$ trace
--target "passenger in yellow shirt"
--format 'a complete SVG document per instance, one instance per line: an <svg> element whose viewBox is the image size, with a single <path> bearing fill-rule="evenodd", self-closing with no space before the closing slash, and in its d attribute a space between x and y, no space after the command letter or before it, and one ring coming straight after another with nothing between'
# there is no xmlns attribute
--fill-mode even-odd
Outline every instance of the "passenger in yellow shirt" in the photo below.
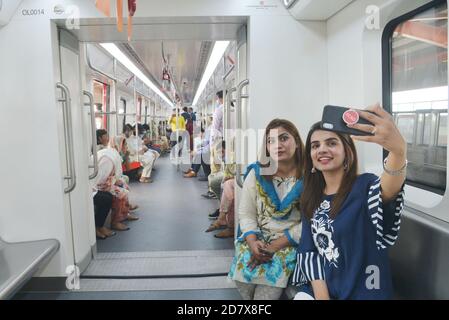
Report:
<svg viewBox="0 0 449 320"><path fill-rule="evenodd" d="M178 131L178 142L182 142L179 147L178 150L178 154L180 157L182 150L182 146L186 140L185 136L187 133L187 137L188 139L188 134L186 131L186 123L184 117L180 115L179 110L178 111L178 117L177 115L176 108L174 108L173 111L172 115L170 116L169 123L170 126L172 131L170 139L170 144L172 148L177 144L176 132L177 133Z"/></svg>
<svg viewBox="0 0 449 320"><path fill-rule="evenodd" d="M184 117L179 114L179 112L178 111L178 116L176 116L176 109L173 109L173 113L170 118L169 121L170 127L171 125L172 132L176 132L177 130L181 131L185 131L186 129L186 125Z"/></svg>

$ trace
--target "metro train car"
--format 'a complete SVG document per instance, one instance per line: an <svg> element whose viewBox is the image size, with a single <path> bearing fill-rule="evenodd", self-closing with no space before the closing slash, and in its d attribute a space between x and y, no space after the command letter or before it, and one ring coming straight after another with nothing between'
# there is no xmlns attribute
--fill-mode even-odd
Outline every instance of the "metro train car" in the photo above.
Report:
<svg viewBox="0 0 449 320"><path fill-rule="evenodd" d="M20 0L0 0L0 121L2 158L0 168L0 300L239 300L364 299L431 300L449 299L449 197L447 191L448 65L448 0ZM344 106L345 114L332 120L363 132L350 138L333 127L324 127L324 106ZM348 209L350 203L362 203L358 209ZM332 153L339 144L343 153ZM334 214L332 203L342 210ZM372 121L361 126L360 118Z"/></svg>

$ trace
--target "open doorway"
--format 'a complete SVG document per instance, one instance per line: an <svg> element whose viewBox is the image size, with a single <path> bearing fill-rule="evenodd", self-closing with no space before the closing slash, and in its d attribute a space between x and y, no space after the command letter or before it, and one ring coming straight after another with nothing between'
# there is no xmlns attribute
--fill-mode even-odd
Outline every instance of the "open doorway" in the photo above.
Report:
<svg viewBox="0 0 449 320"><path fill-rule="evenodd" d="M166 39L166 34L144 33L152 24L151 18L145 23L136 25L134 33L137 40L126 43L117 32L117 39L102 38L102 32L90 32L91 25L88 21L72 34L78 38L83 54L79 57L82 66L80 75L83 88L92 91L95 108L95 128L106 130L111 140L123 134L127 126L132 128L126 137L128 148L137 147L137 163L146 151L140 154L141 145L153 144L157 148L165 138L169 138L170 125L169 120L174 108L179 115L184 107L192 107L196 118L193 123L194 143L201 144L206 127L210 126L216 107L216 93L236 85L243 75L238 66L246 68L246 61L237 64L239 45L245 42L237 37L245 27L245 18L226 19L217 17L214 23L189 22L184 18L181 24L165 20L166 28L174 32ZM112 230L115 235L96 241L96 258L83 273L84 277L144 276L203 275L226 275L234 249L232 237L223 239L206 232L212 221L210 216L219 206L219 199L201 197L209 191L208 181L184 178L182 172L190 167L189 162L178 167L173 164L168 154L161 153L154 159L151 175L152 183L141 183L130 176L127 193L130 204L140 206L133 213L139 220L123 221L130 228L126 230ZM216 41L228 41L227 45L201 90L199 89ZM112 45L132 63L144 76L113 55L106 44ZM184 33L183 26L187 24L196 24L196 32L201 29L201 36ZM224 117L228 119L227 126L232 127L234 116L226 111ZM141 260L132 262L141 266L129 271L129 258ZM163 258L165 262L161 265L157 261ZM160 30L162 21L156 21ZM105 23L104 28L109 30L110 26ZM154 89L148 82L149 80L158 90ZM190 266L185 267L182 260ZM83 124L85 131L88 124ZM128 168L124 164L123 171ZM99 27L97 20L95 28ZM222 32L216 33L222 27Z"/></svg>

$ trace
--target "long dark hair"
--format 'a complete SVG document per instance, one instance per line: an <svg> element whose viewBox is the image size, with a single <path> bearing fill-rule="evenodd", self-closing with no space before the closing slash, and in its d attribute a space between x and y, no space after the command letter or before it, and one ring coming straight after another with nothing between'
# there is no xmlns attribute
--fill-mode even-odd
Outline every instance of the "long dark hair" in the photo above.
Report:
<svg viewBox="0 0 449 320"><path fill-rule="evenodd" d="M313 125L310 130L307 137L305 149L305 154L304 192L301 197L300 207L302 212L309 220L312 219L314 212L321 203L326 185L324 177L321 171L316 170L316 172L312 173L313 164L311 156L311 140L312 134L316 131L321 130L326 131L322 129L319 122ZM334 220L342 205L352 188L358 174L358 162L356 149L353 141L349 135L334 132L342 142L345 153L345 158L344 163L346 169L337 193L332 200L332 207L330 213L330 217Z"/></svg>
<svg viewBox="0 0 449 320"><path fill-rule="evenodd" d="M273 119L266 127L263 141L264 151L262 153L260 162L262 167L268 167L270 164L270 156L267 143L267 138L269 134L270 130L280 127L284 128L288 132L294 137L297 147L295 153L294 158L296 169L296 178L301 179L304 174L304 160L305 156L304 149L304 145L301 138L299 133L296 127L293 123L288 120L282 119ZM264 177L269 180L273 179L271 175L265 175Z"/></svg>

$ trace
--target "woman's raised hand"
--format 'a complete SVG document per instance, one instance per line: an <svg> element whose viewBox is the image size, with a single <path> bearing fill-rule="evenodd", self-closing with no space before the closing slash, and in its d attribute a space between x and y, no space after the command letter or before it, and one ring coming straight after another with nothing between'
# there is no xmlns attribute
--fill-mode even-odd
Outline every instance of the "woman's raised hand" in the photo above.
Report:
<svg viewBox="0 0 449 320"><path fill-rule="evenodd" d="M364 124L358 124L348 125L348 127L370 133L374 135L362 136L351 136L352 139L360 141L372 142L380 145L385 149L397 155L404 156L406 152L406 142L395 124L391 115L378 104L374 104L376 105L370 106L363 111L358 110L360 117L365 119L372 123L372 125Z"/></svg>

